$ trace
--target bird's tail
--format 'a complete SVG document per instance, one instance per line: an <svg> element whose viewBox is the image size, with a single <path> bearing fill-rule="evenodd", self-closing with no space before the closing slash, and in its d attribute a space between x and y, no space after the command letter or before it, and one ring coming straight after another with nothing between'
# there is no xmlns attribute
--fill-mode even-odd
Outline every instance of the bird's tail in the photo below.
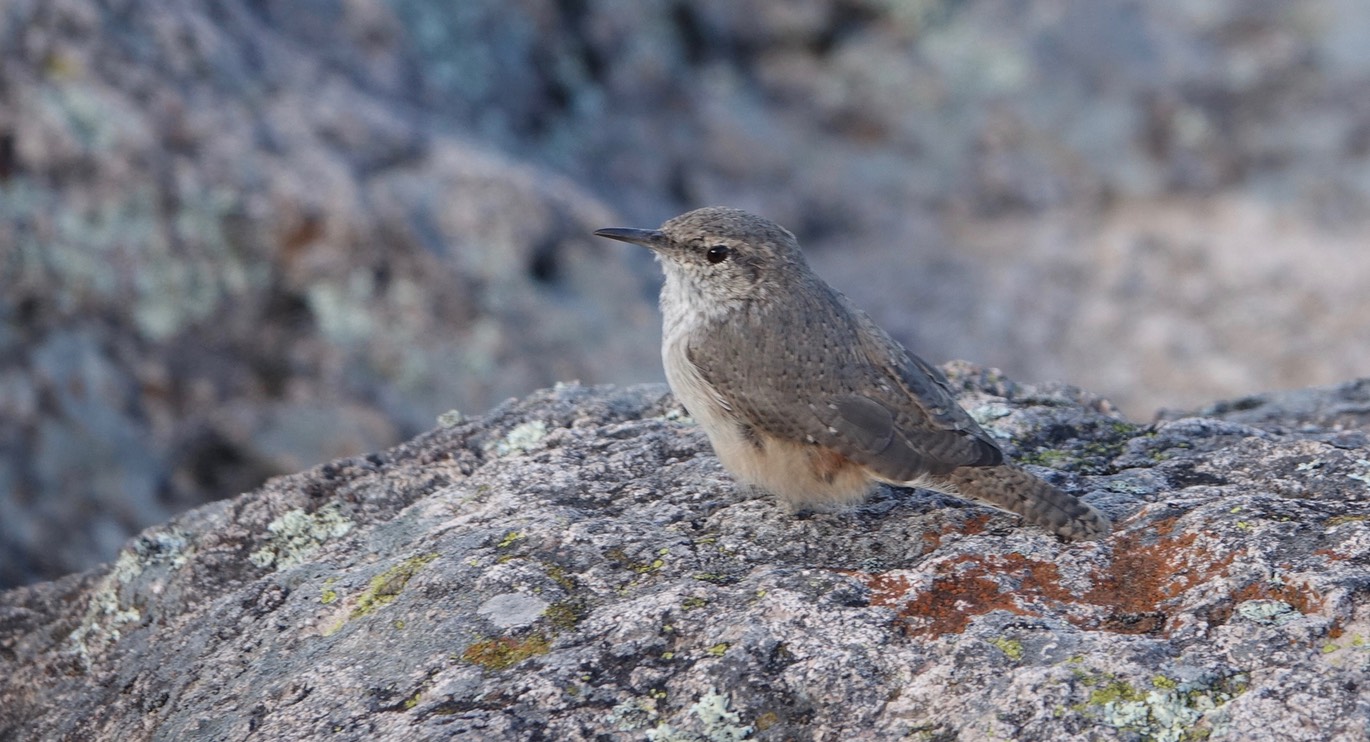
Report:
<svg viewBox="0 0 1370 742"><path fill-rule="evenodd" d="M975 500L1020 515L1028 522L1042 527L1068 540L1097 540L1106 537L1112 531L1109 520L1089 505L1016 466L1002 465L989 467L960 467L947 474L928 477L918 485L963 498Z"/></svg>

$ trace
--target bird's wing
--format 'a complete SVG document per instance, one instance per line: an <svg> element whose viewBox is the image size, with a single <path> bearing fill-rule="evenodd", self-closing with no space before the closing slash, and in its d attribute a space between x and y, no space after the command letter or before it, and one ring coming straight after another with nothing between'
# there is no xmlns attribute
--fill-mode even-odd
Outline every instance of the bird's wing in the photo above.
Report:
<svg viewBox="0 0 1370 742"><path fill-rule="evenodd" d="M865 464L891 481L906 481L923 472L942 473L961 466L996 466L1003 463L1004 455L993 440L957 402L948 382L940 370L910 353L862 316L870 332L862 335L866 342L862 354L866 366L857 372L876 381L861 385L862 394L839 395L837 421L829 424L840 429L845 423L848 438L890 436L901 445L892 446L895 453L886 452Z"/></svg>
<svg viewBox="0 0 1370 742"><path fill-rule="evenodd" d="M911 481L926 473L944 473L961 466L991 466L1003 463L1003 453L955 400L942 373L906 351L838 295L833 297L844 321L837 326L759 327L737 322L715 327L716 337L702 336L688 347L689 360L728 403L741 422L771 436L825 446L862 465L881 478L893 482ZM803 342L768 342L767 338L801 337ZM744 347L750 352L723 354L719 349Z"/></svg>

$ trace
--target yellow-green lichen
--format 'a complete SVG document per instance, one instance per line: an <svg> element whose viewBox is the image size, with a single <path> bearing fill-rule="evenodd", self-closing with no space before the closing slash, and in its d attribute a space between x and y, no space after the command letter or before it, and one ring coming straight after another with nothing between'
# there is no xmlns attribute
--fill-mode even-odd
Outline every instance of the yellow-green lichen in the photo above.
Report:
<svg viewBox="0 0 1370 742"><path fill-rule="evenodd" d="M349 614L349 618L356 618L367 615L379 607L392 603L403 590L410 579L429 563L439 556L436 552L409 558L372 579L368 588L359 598L357 604Z"/></svg>
<svg viewBox="0 0 1370 742"><path fill-rule="evenodd" d="M574 601L567 600L553 603L543 612L543 616L555 628L559 630L568 630L573 628L583 619L585 611L583 607Z"/></svg>
<svg viewBox="0 0 1370 742"><path fill-rule="evenodd" d="M329 577L324 580L320 593L320 602L324 605L330 605L336 602L339 598L339 594L333 587L337 580L337 577Z"/></svg>
<svg viewBox="0 0 1370 742"><path fill-rule="evenodd" d="M730 647L730 644L726 642L719 642L707 648L706 651L709 655L717 657L724 655Z"/></svg>
<svg viewBox="0 0 1370 742"><path fill-rule="evenodd" d="M1138 702L1145 699L1145 694L1137 690L1130 684L1124 681L1116 679L1111 679L1091 692L1088 703L1095 706L1125 702Z"/></svg>
<svg viewBox="0 0 1370 742"><path fill-rule="evenodd" d="M681 603L682 610L689 611L700 609L708 605L708 599L701 597L686 597Z"/></svg>
<svg viewBox="0 0 1370 742"><path fill-rule="evenodd" d="M1010 660L1017 662L1023 659L1024 655L1024 650L1020 641L1001 637L997 637L987 641L1004 653Z"/></svg>
<svg viewBox="0 0 1370 742"><path fill-rule="evenodd" d="M497 548L502 549L508 548L524 537L520 532L510 531L505 535L497 545Z"/></svg>
<svg viewBox="0 0 1370 742"><path fill-rule="evenodd" d="M487 639L473 643L462 652L462 660L492 670L504 670L529 658L547 653L550 649L550 644L547 638L539 634L523 638L501 637Z"/></svg>
<svg viewBox="0 0 1370 742"><path fill-rule="evenodd" d="M572 592L577 588L577 584L574 578L567 573L561 566L547 562L542 562L547 575L561 587L568 592Z"/></svg>
<svg viewBox="0 0 1370 742"><path fill-rule="evenodd" d="M1074 710L1098 719L1111 727L1137 732L1144 738L1161 742L1187 742L1206 738L1212 730L1199 725L1205 714L1224 704L1245 690L1243 676L1212 680L1180 681L1158 673L1150 679L1151 689L1143 689L1109 674L1091 674L1076 677L1082 685L1093 688L1086 703L1075 706Z"/></svg>
<svg viewBox="0 0 1370 742"><path fill-rule="evenodd" d="M1057 469L1061 468L1075 458L1069 452L1056 449L1045 449L1028 453L1018 457L1019 462Z"/></svg>
<svg viewBox="0 0 1370 742"><path fill-rule="evenodd" d="M1109 426L1110 430L1115 434L1121 436L1136 436L1142 427L1125 421L1114 421Z"/></svg>
<svg viewBox="0 0 1370 742"><path fill-rule="evenodd" d="M665 560L658 558L648 562L631 559L623 549L615 547L606 551L605 555L611 560L621 563L634 572L641 575L647 574L661 570L665 565ZM661 551L666 554L666 549Z"/></svg>

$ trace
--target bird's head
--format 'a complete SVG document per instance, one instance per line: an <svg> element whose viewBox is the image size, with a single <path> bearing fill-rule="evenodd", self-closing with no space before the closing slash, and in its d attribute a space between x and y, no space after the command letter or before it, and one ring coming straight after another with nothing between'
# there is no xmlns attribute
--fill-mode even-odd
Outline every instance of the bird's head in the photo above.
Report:
<svg viewBox="0 0 1370 742"><path fill-rule="evenodd" d="M771 221L741 210L722 207L708 207L691 211L667 221L658 229L607 228L595 231L596 235L643 246L652 249L670 281L680 282L680 289L691 293L693 298L722 304L755 299L771 291L784 290L790 278L807 272L807 266L793 234Z"/></svg>

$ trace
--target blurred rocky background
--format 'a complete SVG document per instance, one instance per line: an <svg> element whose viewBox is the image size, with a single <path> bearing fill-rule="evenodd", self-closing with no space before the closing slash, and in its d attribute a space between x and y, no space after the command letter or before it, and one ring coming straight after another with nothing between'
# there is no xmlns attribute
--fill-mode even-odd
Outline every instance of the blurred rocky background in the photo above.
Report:
<svg viewBox="0 0 1370 742"><path fill-rule="evenodd" d="M621 382L659 379L654 268L647 256L587 236L597 226L651 226L689 207L723 203L759 211L796 231L819 271L927 359L970 358L1028 380L1064 380L1113 398L1133 419L1226 396L1348 379L1370 370L1370 6L1350 0L1210 0L1190 2L927 0L9 0L0 6L0 587L56 576L110 558L128 535L188 507L337 456L377 450L426 429L447 408L472 413L554 381Z"/></svg>

